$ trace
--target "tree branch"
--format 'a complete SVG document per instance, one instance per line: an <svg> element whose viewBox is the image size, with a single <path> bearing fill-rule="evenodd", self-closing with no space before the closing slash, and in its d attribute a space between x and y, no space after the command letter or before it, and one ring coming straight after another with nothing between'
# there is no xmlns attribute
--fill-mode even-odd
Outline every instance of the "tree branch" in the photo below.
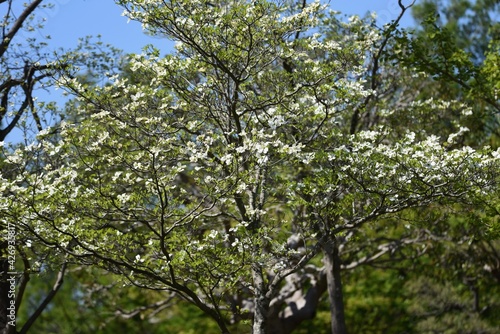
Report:
<svg viewBox="0 0 500 334"><path fill-rule="evenodd" d="M0 45L0 59L7 50L12 40L22 26L25 21L29 16L43 0L36 0L29 4L14 23L11 29L4 37Z"/></svg>
<svg viewBox="0 0 500 334"><path fill-rule="evenodd" d="M30 328L43 311L51 301L59 290L62 285L64 280L64 276L67 268L67 263L65 259L57 276L57 278L52 289L42 302L28 320L23 326L19 334L26 334Z"/></svg>
<svg viewBox="0 0 500 334"><path fill-rule="evenodd" d="M404 6L401 0L399 0L398 4L401 9L401 11L399 15L393 23L389 27L385 33L385 37L382 42L377 53L373 59L373 66L371 72L371 82L370 87L373 91L378 87L377 74L379 67L379 62L383 52L393 33L396 29L400 21L404 15L406 11L413 6L416 1L417 0L413 0L408 6ZM374 96L374 94L369 94L365 99L355 110L351 118L350 134L356 133L359 121L359 115L362 109L366 107L370 101Z"/></svg>

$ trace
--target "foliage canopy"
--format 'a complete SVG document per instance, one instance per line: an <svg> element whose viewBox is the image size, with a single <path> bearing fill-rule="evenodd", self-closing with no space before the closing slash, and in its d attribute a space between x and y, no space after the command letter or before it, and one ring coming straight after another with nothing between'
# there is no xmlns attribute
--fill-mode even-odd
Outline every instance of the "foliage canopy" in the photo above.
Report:
<svg viewBox="0 0 500 334"><path fill-rule="evenodd" d="M461 101L427 98L401 86L407 78L425 80L426 74L398 59L413 46L396 33L396 25L408 7L401 5L401 17L381 31L370 20L353 17L346 22L318 2L297 4L271 1L119 1L131 18L142 22L148 31L176 40L176 52L162 57L155 48L129 58L131 76L109 75L109 84L98 87L67 76L63 84L77 94L77 122L61 122L56 139L51 129L40 132L37 141L12 153L6 152L2 176L0 209L6 220L14 221L42 247L51 250L53 263L73 263L97 268L118 275L121 283L185 299L214 319L222 332L230 332L229 324L251 319L253 333L288 333L314 314L322 294L328 292L333 333L345 333L341 269L351 269L397 252L404 244L425 244L432 236L423 233L410 210L452 207L458 203L464 207L490 201L498 177L499 151L471 148L458 142L469 129L462 125L472 110ZM407 228L395 240L383 239L384 230L369 237L373 225ZM438 130L428 120L451 110L457 112L450 127Z"/></svg>

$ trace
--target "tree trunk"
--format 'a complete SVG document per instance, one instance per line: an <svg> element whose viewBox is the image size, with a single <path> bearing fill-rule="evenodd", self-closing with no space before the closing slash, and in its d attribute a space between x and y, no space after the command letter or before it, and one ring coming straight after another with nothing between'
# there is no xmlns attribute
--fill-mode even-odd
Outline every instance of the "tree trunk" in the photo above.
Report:
<svg viewBox="0 0 500 334"><path fill-rule="evenodd" d="M321 271L320 276L303 283L302 288L310 285L306 292L300 289L281 303L273 303L274 299L270 301L271 308L268 323L269 332L273 334L290 334L300 326L304 321L312 319L315 317L319 302L321 297L327 289L326 276L325 271ZM299 277L303 273L295 273L289 276L294 276ZM289 290L284 291L288 294ZM298 280L301 278L294 278Z"/></svg>
<svg viewBox="0 0 500 334"><path fill-rule="evenodd" d="M13 279L7 274L9 271L9 264L7 258L2 257L0 260L0 321L0 334L11 334L16 332L15 319L15 311L12 313L11 308L16 306L11 304L11 298L9 298L10 284L8 278ZM3 249L2 249L2 251L8 251Z"/></svg>
<svg viewBox="0 0 500 334"><path fill-rule="evenodd" d="M327 286L329 297L331 317L331 326L332 334L347 334L345 322L344 309L343 294L341 278L341 271L340 273L341 266L337 243L335 237L331 241L326 243L323 247L325 268L327 279Z"/></svg>
<svg viewBox="0 0 500 334"><path fill-rule="evenodd" d="M264 280L262 268L259 264L253 264L252 268L252 272L254 284L254 304L255 302L253 323L252 334L267 334L269 308L270 307L268 298L266 296L267 288Z"/></svg>

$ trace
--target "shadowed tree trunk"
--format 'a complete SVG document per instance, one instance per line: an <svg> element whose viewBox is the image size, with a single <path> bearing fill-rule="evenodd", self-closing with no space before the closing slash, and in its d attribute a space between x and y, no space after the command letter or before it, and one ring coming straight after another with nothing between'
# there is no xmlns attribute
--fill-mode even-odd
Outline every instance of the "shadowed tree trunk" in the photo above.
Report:
<svg viewBox="0 0 500 334"><path fill-rule="evenodd" d="M329 296L331 319L331 324L332 334L347 334L345 322L344 309L343 295L341 277L341 265L337 242L334 237L330 242L328 242L323 245L324 259L327 281L327 288Z"/></svg>
<svg viewBox="0 0 500 334"><path fill-rule="evenodd" d="M269 308L269 301L266 296L267 288L266 284L264 280L262 268L259 264L254 264L252 267L252 272L254 283L255 290L255 294L254 301L255 305L252 334L265 334L268 332L267 328L268 324Z"/></svg>
<svg viewBox="0 0 500 334"><path fill-rule="evenodd" d="M270 333L275 334L290 334L300 326L304 321L312 319L315 317L319 302L326 289L326 274L323 270L319 275L316 280L307 282L310 286L307 291L299 290L283 302L270 308L278 308L275 312L279 314L271 313L269 322Z"/></svg>
<svg viewBox="0 0 500 334"><path fill-rule="evenodd" d="M10 298L8 297L10 285L8 281L7 282L9 268L8 259L2 257L0 260L0 267L1 272L0 275L0 334L11 334L16 332L16 326L7 326L12 320L8 317L9 315ZM5 252L7 251L5 248Z"/></svg>

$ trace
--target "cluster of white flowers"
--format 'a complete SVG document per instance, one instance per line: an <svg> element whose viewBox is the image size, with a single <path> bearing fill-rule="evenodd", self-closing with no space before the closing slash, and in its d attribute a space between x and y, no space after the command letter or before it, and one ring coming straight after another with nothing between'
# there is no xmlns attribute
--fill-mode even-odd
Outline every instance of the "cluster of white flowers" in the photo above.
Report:
<svg viewBox="0 0 500 334"><path fill-rule="evenodd" d="M466 127L462 127L461 125L458 132L450 134L447 140L447 142L451 144L454 143L455 143L456 139L463 135L464 133L469 131L470 130Z"/></svg>
<svg viewBox="0 0 500 334"><path fill-rule="evenodd" d="M397 188L400 194L390 196L394 201L409 194L425 197L433 193L462 193L464 189L478 189L489 186L486 179L477 178L481 170L487 170L494 161L494 153L489 155L474 151L469 147L448 151L440 142L437 136L429 136L425 141L415 142L415 135L410 131L402 141L393 145L381 144L374 142L378 135L374 132L366 132L350 144L352 148L348 149L344 146L338 148L329 155L329 161L342 161L339 178L346 180L353 179L365 188L377 193L393 193Z"/></svg>

